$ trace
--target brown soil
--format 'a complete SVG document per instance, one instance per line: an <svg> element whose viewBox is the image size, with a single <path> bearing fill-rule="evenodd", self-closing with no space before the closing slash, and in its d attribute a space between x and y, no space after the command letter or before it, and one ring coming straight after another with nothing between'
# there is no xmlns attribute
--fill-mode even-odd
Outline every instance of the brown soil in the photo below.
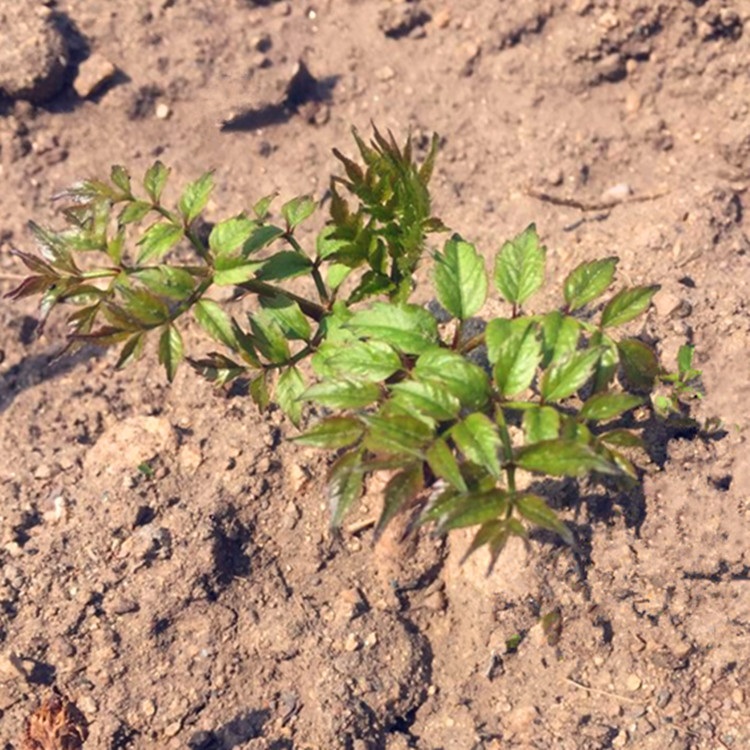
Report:
<svg viewBox="0 0 750 750"><path fill-rule="evenodd" d="M550 279L583 260L617 253L623 280L663 284L646 326L668 360L686 337L695 342L707 392L698 416L721 416L726 430L715 440L672 437L651 466L641 496L590 495L574 519L586 556L582 571L552 542L513 552L488 580L479 564L457 567L467 539L421 540L412 553L371 547L371 530L330 538L323 484L325 460L283 441L294 429L275 412L260 416L247 397L218 395L187 368L170 388L151 360L115 374L113 353L91 352L49 363L63 330L58 316L40 341L34 337L34 302L0 305L0 748L20 748L26 717L55 683L90 720L88 748L306 749L311 748L462 750L485 748L750 748L750 463L747 458L750 326L750 276L745 206L750 172L750 9L744 0L420 0L319 0L259 3L248 0L60 0L51 3L67 35L73 67L95 51L119 71L92 99L80 100L70 85L42 108L6 101L0 126L3 190L0 199L0 291L10 290L20 269L7 251L32 245L25 221L57 222L50 197L72 182L123 162L139 174L158 154L181 183L215 167L219 184L208 218L228 217L276 188L285 196L325 190L335 145L351 152L350 125L414 132L419 143L434 129L444 138L434 184L437 214L492 256L501 241L535 221L550 251ZM303 57L329 99L292 114L278 106L260 124L246 110L282 100L293 66ZM638 200L593 210L539 199L539 191L594 207L630 193ZM539 618L559 610L560 638L547 639ZM356 522L377 511L374 501L351 517ZM151 458L152 479L136 467Z"/></svg>

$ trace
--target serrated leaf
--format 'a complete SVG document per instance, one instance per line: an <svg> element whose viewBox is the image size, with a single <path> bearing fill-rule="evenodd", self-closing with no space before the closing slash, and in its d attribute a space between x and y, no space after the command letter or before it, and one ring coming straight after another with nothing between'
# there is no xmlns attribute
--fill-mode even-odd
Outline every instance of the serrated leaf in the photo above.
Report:
<svg viewBox="0 0 750 750"><path fill-rule="evenodd" d="M568 311L574 312L600 296L605 292L612 282L618 261L618 257L610 257L604 259L582 263L573 270L566 278L564 284L564 297Z"/></svg>
<svg viewBox="0 0 750 750"><path fill-rule="evenodd" d="M581 331L581 325L575 318L565 315L556 310L543 316L541 320L543 359L541 365L545 369L550 364L564 359L576 351Z"/></svg>
<svg viewBox="0 0 750 750"><path fill-rule="evenodd" d="M511 241L504 243L496 259L495 270L495 284L506 300L516 305L521 305L543 285L547 249L539 244L539 237L533 224Z"/></svg>
<svg viewBox="0 0 750 750"><path fill-rule="evenodd" d="M298 303L283 295L279 294L272 297L261 297L260 302L262 307L279 326L286 337L290 340L296 340L309 341L312 335L310 323L301 310Z"/></svg>
<svg viewBox="0 0 750 750"><path fill-rule="evenodd" d="M199 360L195 360L188 358L188 362L192 368L198 372L204 378L218 386L222 386L241 376L247 371L246 367L219 353L214 352L208 356Z"/></svg>
<svg viewBox="0 0 750 750"><path fill-rule="evenodd" d="M541 378L540 389L544 401L551 403L558 402L575 394L591 377L601 355L601 349L587 349L575 353L565 359L550 366Z"/></svg>
<svg viewBox="0 0 750 750"><path fill-rule="evenodd" d="M493 489L486 492L463 495L458 496L442 507L441 517L437 520L440 531L447 531L482 524L497 519L505 513L508 507L509 495L507 491L499 489Z"/></svg>
<svg viewBox="0 0 750 750"><path fill-rule="evenodd" d="M337 409L356 409L365 407L377 401L382 396L382 391L377 384L360 380L346 379L332 379L313 384L300 395L300 399L306 401L312 401L326 407Z"/></svg>
<svg viewBox="0 0 750 750"><path fill-rule="evenodd" d="M514 505L521 516L532 523L545 529L556 532L568 545L574 546L574 539L571 530L561 522L555 513L547 504L543 498L533 494L522 494L515 498Z"/></svg>
<svg viewBox="0 0 750 750"><path fill-rule="evenodd" d="M555 439L559 436L560 426L560 416L555 408L547 406L538 406L534 405L534 408L528 409L523 412L522 425L526 441L526 445L542 441Z"/></svg>
<svg viewBox="0 0 750 750"><path fill-rule="evenodd" d="M123 285L118 289L123 298L122 311L132 320L136 321L143 327L154 327L166 322L170 315L167 305L161 300L150 292L144 289L134 289Z"/></svg>
<svg viewBox="0 0 750 750"><path fill-rule="evenodd" d="M498 455L501 443L497 426L485 415L481 413L472 413L452 427L449 433L455 444L468 460L486 469L494 477L500 477L500 463Z"/></svg>
<svg viewBox="0 0 750 750"><path fill-rule="evenodd" d="M598 393L591 396L583 405L579 415L584 419L594 421L605 421L618 416L644 403L644 399L635 395L624 393Z"/></svg>
<svg viewBox="0 0 750 750"><path fill-rule="evenodd" d="M487 295L488 281L483 259L471 244L462 240L457 234L445 243L444 253L435 255L434 281L438 299L445 309L455 317L464 320L476 314L483 306Z"/></svg>
<svg viewBox="0 0 750 750"><path fill-rule="evenodd" d="M170 172L161 161L156 161L147 171L144 178L144 188L154 204L158 204Z"/></svg>
<svg viewBox="0 0 750 750"><path fill-rule="evenodd" d="M275 400L281 409L290 419L295 426L299 426L302 412L302 403L299 398L305 389L305 385L304 380L298 368L293 366L284 370L279 377L275 389Z"/></svg>
<svg viewBox="0 0 750 750"><path fill-rule="evenodd" d="M596 366L593 378L594 392L601 392L607 389L613 381L616 374L620 359L616 343L612 338L600 331L596 331L591 337L590 342L591 347L600 347L601 354Z"/></svg>
<svg viewBox="0 0 750 750"><path fill-rule="evenodd" d="M152 210L152 204L146 201L140 201L136 201L128 202L120 213L118 219L118 223L123 226L132 223L140 221Z"/></svg>
<svg viewBox="0 0 750 750"><path fill-rule="evenodd" d="M644 440L629 430L625 429L616 429L601 434L597 436L598 440L610 445L617 447L624 447L645 448Z"/></svg>
<svg viewBox="0 0 750 750"><path fill-rule="evenodd" d="M461 492L467 492L467 485L461 473L458 462L453 452L446 441L442 438L438 438L433 443L425 452L425 457L431 470L435 476L445 480L455 488Z"/></svg>
<svg viewBox="0 0 750 750"><path fill-rule="evenodd" d="M178 204L179 210L186 226L194 221L206 206L214 186L212 172L207 172L195 181L188 184L184 190Z"/></svg>
<svg viewBox="0 0 750 750"><path fill-rule="evenodd" d="M317 236L316 241L316 254L320 259L324 259L334 255L351 244L351 239L347 239L337 236L338 227L332 225L324 227Z"/></svg>
<svg viewBox="0 0 750 750"><path fill-rule="evenodd" d="M581 476L590 472L595 471L606 474L618 474L617 469L587 445L576 440L566 439L556 439L536 443L520 448L516 453L515 464L526 470L558 476Z"/></svg>
<svg viewBox="0 0 750 750"><path fill-rule="evenodd" d="M393 400L407 411L415 411L439 421L445 421L453 419L457 416L461 408L460 401L448 391L432 384L413 380L405 380L390 387Z"/></svg>
<svg viewBox="0 0 750 750"><path fill-rule="evenodd" d="M364 475L361 467L362 451L356 450L345 454L335 461L331 468L328 479L329 497L332 519L331 526L338 529L345 514L352 504L358 500L362 494Z"/></svg>
<svg viewBox="0 0 750 750"><path fill-rule="evenodd" d="M343 264L333 263L328 266L326 276L326 285L333 291L337 290L351 273L353 269Z"/></svg>
<svg viewBox="0 0 750 750"><path fill-rule="evenodd" d="M288 361L290 354L289 343L277 322L266 311L262 309L249 317L252 333L252 342L255 349L271 363L278 364Z"/></svg>
<svg viewBox="0 0 750 750"><path fill-rule="evenodd" d="M379 341L355 341L343 346L338 342L326 341L313 356L312 363L315 372L321 376L335 376L355 378L372 382L378 382L386 380L402 368L401 358L389 345Z"/></svg>
<svg viewBox="0 0 750 750"><path fill-rule="evenodd" d="M138 265L154 260L160 260L183 238L184 234L183 228L167 222L159 222L150 226L138 242L140 249L137 260Z"/></svg>
<svg viewBox="0 0 750 750"><path fill-rule="evenodd" d="M407 415L401 415L384 417L377 415L364 415L362 418L368 428L364 441L364 446L374 453L381 453L398 456L404 454L421 457L422 450L434 438L434 430L423 421Z"/></svg>
<svg viewBox="0 0 750 750"><path fill-rule="evenodd" d="M361 421L353 417L331 417L317 422L313 427L301 435L291 438L296 442L303 445L327 449L338 449L351 446L359 440L364 433L365 429Z"/></svg>
<svg viewBox="0 0 750 750"><path fill-rule="evenodd" d="M692 364L695 347L692 345L683 345L679 348L677 358L679 375L685 376L692 371Z"/></svg>
<svg viewBox="0 0 750 750"><path fill-rule="evenodd" d="M217 302L206 299L201 299L192 308L196 319L200 326L215 340L233 349L238 348L231 319Z"/></svg>
<svg viewBox="0 0 750 750"><path fill-rule="evenodd" d="M503 397L508 398L523 391L530 386L542 357L542 350L536 325L524 318L518 318L514 320L494 319L488 324L485 335L490 362L494 364L493 373L498 389Z"/></svg>
<svg viewBox="0 0 750 750"><path fill-rule="evenodd" d="M287 224L291 232L313 214L316 208L316 202L309 196L299 196L289 201L282 206L281 213Z"/></svg>
<svg viewBox="0 0 750 750"><path fill-rule="evenodd" d="M370 308L357 311L345 325L358 336L382 341L390 345L398 351L408 354L420 354L438 341L437 321L425 308L413 304L376 302Z"/></svg>
<svg viewBox="0 0 750 750"><path fill-rule="evenodd" d="M145 333L137 333L128 340L122 348L115 366L116 369L121 369L131 363L138 360L142 354L145 340Z"/></svg>
<svg viewBox="0 0 750 750"><path fill-rule="evenodd" d="M256 228L248 239L244 242L242 250L242 255L246 257L266 247L284 234L284 230L279 227L271 225L263 225Z"/></svg>
<svg viewBox="0 0 750 750"><path fill-rule="evenodd" d="M631 338L626 338L616 343L622 367L627 381L633 389L646 391L651 389L660 370L658 360L653 350L644 342Z"/></svg>
<svg viewBox="0 0 750 750"><path fill-rule="evenodd" d="M253 212L259 221L264 221L268 215L271 204L279 194L274 192L262 198L255 203L253 207Z"/></svg>
<svg viewBox="0 0 750 750"><path fill-rule="evenodd" d="M191 294L195 286L195 278L188 272L181 268L165 265L146 268L132 272L132 277L136 279L154 294L174 300L182 300Z"/></svg>
<svg viewBox="0 0 750 750"><path fill-rule="evenodd" d="M432 347L420 355L412 372L413 378L421 382L428 383L444 388L447 392L458 398L462 406L471 409L480 409L488 402L490 391L489 378L482 368L468 360L457 352L440 347Z"/></svg>
<svg viewBox="0 0 750 750"><path fill-rule="evenodd" d="M159 345L159 362L164 366L169 382L173 381L180 363L184 356L183 342L180 334L176 327L170 325L166 327L161 335Z"/></svg>
<svg viewBox="0 0 750 750"><path fill-rule="evenodd" d="M630 321L638 316L648 308L655 293L661 288L658 284L650 286L639 286L622 290L615 295L604 308L601 319L601 328L618 326Z"/></svg>
<svg viewBox="0 0 750 750"><path fill-rule="evenodd" d="M383 499L383 508L375 528L374 536L375 540L379 538L391 520L411 502L423 488L424 482L421 463L415 463L392 476L385 487Z"/></svg>
<svg viewBox="0 0 750 750"><path fill-rule="evenodd" d="M220 222L213 227L209 235L209 248L217 255L226 255L236 250L249 239L257 227L257 223L251 220L244 213L240 215Z"/></svg>
<svg viewBox="0 0 750 750"><path fill-rule="evenodd" d="M304 255L294 251L281 251L263 261L256 275L259 280L268 281L275 281L292 278L302 275L310 273L313 267L312 261Z"/></svg>
<svg viewBox="0 0 750 750"><path fill-rule="evenodd" d="M267 372L265 370L250 382L249 391L251 397L260 410L263 411L267 408L270 402L270 394L268 386L268 379Z"/></svg>
<svg viewBox="0 0 750 750"><path fill-rule="evenodd" d="M113 165L111 169L110 176L111 181L127 195L131 194L131 179L129 173L120 165Z"/></svg>
<svg viewBox="0 0 750 750"><path fill-rule="evenodd" d="M219 286L240 285L254 278L259 268L263 265L263 261L247 261L243 256L221 256L215 259L214 268L213 283Z"/></svg>

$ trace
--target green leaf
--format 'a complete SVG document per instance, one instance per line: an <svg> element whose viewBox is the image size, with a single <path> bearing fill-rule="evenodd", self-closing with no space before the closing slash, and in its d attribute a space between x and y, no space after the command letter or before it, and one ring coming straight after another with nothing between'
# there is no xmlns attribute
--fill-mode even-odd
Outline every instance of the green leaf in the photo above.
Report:
<svg viewBox="0 0 750 750"><path fill-rule="evenodd" d="M271 204L278 194L277 191L260 199L253 207L253 212L259 221L263 221L267 218Z"/></svg>
<svg viewBox="0 0 750 750"><path fill-rule="evenodd" d="M617 469L588 446L576 440L562 439L556 439L538 442L521 448L517 451L515 462L519 467L529 471L549 474L553 476L581 476L590 472L595 471L606 474L618 474Z"/></svg>
<svg viewBox="0 0 750 750"><path fill-rule="evenodd" d="M293 366L284 370L279 377L275 389L275 399L281 409L290 419L295 426L299 426L302 410L302 404L299 398L305 389L305 384L302 376L297 367Z"/></svg>
<svg viewBox="0 0 750 750"><path fill-rule="evenodd" d="M432 384L411 380L407 380L392 385L390 389L395 402L408 411L416 411L439 421L453 420L458 414L461 408L459 400L448 391Z"/></svg>
<svg viewBox="0 0 750 750"><path fill-rule="evenodd" d="M453 452L446 441L442 438L438 438L433 443L425 452L425 457L431 470L436 476L445 480L455 488L461 492L467 492L467 485L461 473L458 462Z"/></svg>
<svg viewBox="0 0 750 750"><path fill-rule="evenodd" d="M338 289L341 285L351 273L353 269L343 264L333 263L328 266L326 277L326 283L329 288L334 291Z"/></svg>
<svg viewBox="0 0 750 750"><path fill-rule="evenodd" d="M571 530L560 521L555 513L547 504L543 498L533 494L522 494L515 498L514 505L521 516L532 523L542 528L556 532L568 545L574 546L574 540Z"/></svg>
<svg viewBox="0 0 750 750"><path fill-rule="evenodd" d="M626 429L616 429L598 435L598 440L610 445L617 447L625 447L644 448L644 443L641 437Z"/></svg>
<svg viewBox="0 0 750 750"><path fill-rule="evenodd" d="M268 281L274 281L292 278L309 273L313 267L312 261L304 255L294 251L281 251L262 262L260 269L256 275L259 280Z"/></svg>
<svg viewBox="0 0 750 750"><path fill-rule="evenodd" d="M615 295L608 303L602 312L601 323L601 328L619 326L637 317L649 307L653 296L660 288L659 284L650 286L639 286L622 290Z"/></svg>
<svg viewBox="0 0 750 750"><path fill-rule="evenodd" d="M605 292L612 282L618 261L615 256L590 262L585 262L576 267L566 278L564 284L564 297L568 311L574 312L600 296Z"/></svg>
<svg viewBox="0 0 750 750"><path fill-rule="evenodd" d="M240 285L254 278L259 268L263 265L263 261L254 261L248 262L243 256L221 256L215 259L214 268L213 283L219 286L236 285Z"/></svg>
<svg viewBox="0 0 750 750"><path fill-rule="evenodd" d="M356 409L365 407L377 401L382 395L381 389L377 384L360 380L342 379L327 380L311 385L300 396L300 400L312 401L326 407L337 409Z"/></svg>
<svg viewBox="0 0 750 750"><path fill-rule="evenodd" d="M166 222L159 222L149 227L137 244L141 247L137 260L139 265L152 260L159 260L167 253L183 238L184 232L182 227Z"/></svg>
<svg viewBox="0 0 750 750"><path fill-rule="evenodd" d="M241 376L247 371L246 367L219 353L214 352L208 356L199 360L188 358L188 362L192 368L208 381L213 383L218 386L222 386Z"/></svg>
<svg viewBox="0 0 750 750"><path fill-rule="evenodd" d="M284 230L279 227L271 225L263 225L254 229L250 237L244 242L242 250L242 255L246 257L268 246L275 240L284 235Z"/></svg>
<svg viewBox="0 0 750 750"><path fill-rule="evenodd" d="M183 218L186 226L193 222L205 207L208 201L214 186L212 172L206 172L201 177L187 185L179 201L179 210Z"/></svg>
<svg viewBox="0 0 750 750"><path fill-rule="evenodd" d="M458 448L468 460L487 469L493 477L500 477L500 464L498 454L501 443L497 426L485 415L481 413L472 413L452 427L449 434Z"/></svg>
<svg viewBox="0 0 750 750"><path fill-rule="evenodd" d="M255 348L271 363L278 364L286 362L289 358L290 354L288 341L277 322L266 311L262 309L249 317L253 337L252 341Z"/></svg>
<svg viewBox="0 0 750 750"><path fill-rule="evenodd" d="M111 169L110 178L113 183L127 196L131 194L131 179L129 174L124 167L117 165L113 165Z"/></svg>
<svg viewBox="0 0 750 750"><path fill-rule="evenodd" d="M639 340L632 338L626 338L616 343L626 380L633 389L646 391L651 389L660 370L658 360L653 350L646 344Z"/></svg>
<svg viewBox="0 0 750 750"><path fill-rule="evenodd" d="M226 255L236 250L249 239L257 227L257 223L251 220L244 214L220 222L213 227L210 233L208 241L210 249L217 255Z"/></svg>
<svg viewBox="0 0 750 750"><path fill-rule="evenodd" d="M123 225L140 221L152 210L152 204L145 201L133 201L127 203L118 216L118 224Z"/></svg>
<svg viewBox="0 0 750 750"><path fill-rule="evenodd" d="M509 496L507 491L499 489L493 489L488 491L457 496L440 508L441 513L437 523L441 532L481 524L497 519L507 511Z"/></svg>
<svg viewBox="0 0 750 750"><path fill-rule="evenodd" d="M158 204L170 172L161 161L156 161L147 171L144 178L144 188L154 204Z"/></svg>
<svg viewBox="0 0 750 750"><path fill-rule="evenodd" d="M129 364L138 360L142 354L146 337L144 333L137 333L130 338L121 349L115 368L120 370Z"/></svg>
<svg viewBox="0 0 750 750"><path fill-rule="evenodd" d="M523 391L530 386L542 357L542 350L536 325L526 318L518 318L513 320L495 319L488 324L485 335L490 362L494 364L493 373L498 389L503 397L508 398Z"/></svg>
<svg viewBox="0 0 750 750"><path fill-rule="evenodd" d="M159 361L165 368L169 382L173 381L180 363L184 356L183 342L180 334L176 327L170 325L166 327L161 335L159 343Z"/></svg>
<svg viewBox="0 0 750 750"><path fill-rule="evenodd" d="M386 380L402 368L401 359L390 345L377 341L354 341L343 346L338 342L328 341L321 346L313 356L312 362L313 368L319 376L329 376L351 377L373 382L378 382Z"/></svg>
<svg viewBox="0 0 750 750"><path fill-rule="evenodd" d="M182 300L191 294L195 286L195 278L188 272L181 268L165 265L154 267L143 268L132 273L132 277L136 279L154 294L173 300Z"/></svg>
<svg viewBox="0 0 750 750"><path fill-rule="evenodd" d="M523 412L522 424L527 444L536 443L542 441L555 439L559 436L560 426L560 416L555 408L547 406L535 406Z"/></svg>
<svg viewBox="0 0 750 750"><path fill-rule="evenodd" d="M383 509L375 528L374 537L376 541L380 537L390 521L414 499L423 488L424 482L421 463L414 463L391 477L386 486L384 492Z"/></svg>
<svg viewBox="0 0 750 750"><path fill-rule="evenodd" d="M542 346L543 352L542 367L547 368L550 364L566 358L576 350L580 336L581 328L579 321L572 317L564 315L558 311L554 311L545 315L541 318L542 332Z"/></svg>
<svg viewBox="0 0 750 750"><path fill-rule="evenodd" d="M281 294L270 297L261 297L260 302L263 309L267 311L272 320L275 320L286 337L290 340L296 340L309 341L312 335L312 331L309 321L305 316L296 302Z"/></svg>
<svg viewBox="0 0 750 750"><path fill-rule="evenodd" d="M583 419L595 421L605 421L618 416L644 403L644 399L635 395L624 393L597 393L590 397L581 408L580 415Z"/></svg>
<svg viewBox="0 0 750 750"><path fill-rule="evenodd" d="M411 416L401 415L385 417L377 415L364 415L362 418L368 429L364 441L364 446L376 454L399 455L405 454L421 457L422 450L434 437L434 430L422 421Z"/></svg>
<svg viewBox="0 0 750 750"><path fill-rule="evenodd" d="M270 402L270 395L268 385L268 378L267 371L264 371L251 381L249 388L249 392L251 397L260 410L263 411L267 408Z"/></svg>
<svg viewBox="0 0 750 750"><path fill-rule="evenodd" d="M696 371L692 370L692 364L695 347L692 345L682 345L679 349L677 358L679 375L685 376Z"/></svg>
<svg viewBox="0 0 750 750"><path fill-rule="evenodd" d="M489 378L482 368L468 360L457 352L440 347L432 347L423 352L419 357L412 372L412 376L415 380L444 388L449 393L458 398L462 406L471 409L481 409L488 402L490 391Z"/></svg>
<svg viewBox="0 0 750 750"><path fill-rule="evenodd" d="M601 347L601 355L597 363L594 374L594 392L601 392L607 389L612 382L616 374L620 359L616 343L612 338L600 331L597 331L592 335L589 343L591 347Z"/></svg>
<svg viewBox="0 0 750 750"><path fill-rule="evenodd" d="M357 311L348 322L347 327L360 337L379 340L389 344L398 351L408 354L420 354L437 342L438 336L437 323L434 317L424 308L413 304L376 302L368 309Z"/></svg>
<svg viewBox="0 0 750 750"><path fill-rule="evenodd" d="M362 451L358 449L344 454L333 463L328 478L329 498L332 518L331 525L335 528L339 527L344 515L354 502L358 500L362 494L364 476L361 465Z"/></svg>
<svg viewBox="0 0 750 750"><path fill-rule="evenodd" d="M471 244L462 240L457 234L445 243L444 254L435 254L435 262L434 277L438 300L449 313L460 320L464 320L476 314L483 306L487 295L488 281L483 259Z"/></svg>
<svg viewBox="0 0 750 750"><path fill-rule="evenodd" d="M338 227L331 225L325 227L318 235L316 239L316 251L317 255L320 259L324 259L334 255L351 244L351 240L342 238L337 236Z"/></svg>
<svg viewBox="0 0 750 750"><path fill-rule="evenodd" d="M552 365L549 369L545 371L540 384L541 394L545 402L558 402L575 394L591 377L601 355L601 349L587 349L575 353L563 360Z"/></svg>
<svg viewBox="0 0 750 750"><path fill-rule="evenodd" d="M237 349L237 342L235 337L231 319L219 304L214 301L206 299L201 299L192 308L196 319L200 326L215 340L233 349Z"/></svg>
<svg viewBox="0 0 750 750"><path fill-rule="evenodd" d="M134 289L123 285L118 289L123 299L122 311L132 319L137 321L143 327L154 327L166 322L169 318L169 309L164 302L145 289Z"/></svg>
<svg viewBox="0 0 750 750"><path fill-rule="evenodd" d="M281 213L287 224L291 232L313 214L316 208L316 202L309 196L301 196L293 199L284 204L281 209Z"/></svg>
<svg viewBox="0 0 750 750"><path fill-rule="evenodd" d="M516 305L521 305L543 285L547 249L539 244L539 238L533 223L525 231L509 242L504 243L496 259L495 270L495 284L506 300Z"/></svg>
<svg viewBox="0 0 750 750"><path fill-rule="evenodd" d="M353 417L331 417L320 421L304 433L291 439L299 444L318 448L337 449L348 447L358 441L364 433L365 429L361 421Z"/></svg>

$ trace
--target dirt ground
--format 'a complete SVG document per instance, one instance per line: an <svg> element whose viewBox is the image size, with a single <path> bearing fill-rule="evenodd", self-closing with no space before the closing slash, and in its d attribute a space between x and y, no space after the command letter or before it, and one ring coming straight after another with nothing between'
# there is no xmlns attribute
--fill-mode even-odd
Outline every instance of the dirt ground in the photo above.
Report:
<svg viewBox="0 0 750 750"><path fill-rule="evenodd" d="M33 247L26 221L59 222L51 196L79 178L105 174L114 162L140 173L157 156L171 166L177 184L215 167L218 186L208 218L229 217L277 188L286 197L310 191L321 197L335 164L333 145L352 153L351 124L366 132L371 121L401 137L411 130L420 143L434 130L444 138L433 184L437 215L492 256L501 242L534 220L549 250L549 276L558 280L578 261L617 254L623 280L663 285L645 326L668 360L686 338L694 342L707 394L697 416L719 416L725 429L713 440L673 437L649 466L642 496L591 495L572 521L588 556L582 572L562 547L537 543L530 554L516 548L489 579L481 561L459 568L467 538L422 539L412 551L371 546L371 530L347 531L337 544L328 531L324 458L284 441L295 430L276 412L260 416L247 397L219 394L186 368L170 388L152 358L116 374L113 352L88 352L50 363L64 330L59 315L37 340L34 301L0 303L0 748L20 748L24 719L53 684L72 697L91 723L87 748L479 750L521 748L678 750L750 747L750 462L747 457L750 390L750 244L745 209L750 178L750 5L744 0L318 0L279 2L184 0L53 0L48 3L70 49L63 90L41 106L7 98L1 103L0 292L9 291L22 271L8 250ZM321 100L257 121L247 111L279 100L299 58L319 81ZM79 64L93 54L118 72L85 100L73 89ZM548 643L539 618L559 608L562 632ZM378 509L368 500L349 521L365 520ZM137 469L144 459L155 469L150 479ZM540 191L578 204L541 200Z"/></svg>

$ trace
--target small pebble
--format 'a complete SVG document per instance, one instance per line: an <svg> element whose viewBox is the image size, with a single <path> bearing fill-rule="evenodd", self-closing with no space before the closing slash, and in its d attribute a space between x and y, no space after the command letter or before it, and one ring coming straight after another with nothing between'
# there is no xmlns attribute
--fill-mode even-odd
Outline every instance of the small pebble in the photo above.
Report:
<svg viewBox="0 0 750 750"><path fill-rule="evenodd" d="M79 66L78 73L73 84L73 86L78 96L85 99L93 95L103 87L106 83L110 82L117 72L115 65L101 54L94 52L85 60Z"/></svg>
<svg viewBox="0 0 750 750"><path fill-rule="evenodd" d="M375 71L375 76L378 80L382 82L386 82L391 80L396 76L394 69L387 65L380 68Z"/></svg>
<svg viewBox="0 0 750 750"><path fill-rule="evenodd" d="M642 681L640 677L636 674L632 674L627 677L626 682L626 689L630 692L635 692L639 690L642 685Z"/></svg>
<svg viewBox="0 0 750 750"><path fill-rule="evenodd" d="M663 689L658 692L657 697L657 707L661 709L666 707L669 703L671 699L672 695L670 691L665 689Z"/></svg>
<svg viewBox="0 0 750 750"><path fill-rule="evenodd" d="M432 22L436 28L441 29L447 28L451 20L451 12L450 8L444 7L435 12L432 17Z"/></svg>
<svg viewBox="0 0 750 750"><path fill-rule="evenodd" d="M633 191L631 187L628 183L623 182L614 185L605 190L601 195L602 201L621 201L626 199L632 195Z"/></svg>
<svg viewBox="0 0 750 750"><path fill-rule="evenodd" d="M35 469L34 474L34 478L41 480L50 478L52 471L48 464L41 464Z"/></svg>
<svg viewBox="0 0 750 750"><path fill-rule="evenodd" d="M739 688L737 688L732 691L731 696L733 703L738 706L742 706L745 698L743 690Z"/></svg>
<svg viewBox="0 0 750 750"><path fill-rule="evenodd" d="M156 105L155 111L155 115L157 119L166 120L171 116L172 112L169 106L165 102L161 102Z"/></svg>
<svg viewBox="0 0 750 750"><path fill-rule="evenodd" d="M355 633L349 633L346 638L344 644L344 650L348 652L353 652L358 650L361 646L360 640Z"/></svg>

